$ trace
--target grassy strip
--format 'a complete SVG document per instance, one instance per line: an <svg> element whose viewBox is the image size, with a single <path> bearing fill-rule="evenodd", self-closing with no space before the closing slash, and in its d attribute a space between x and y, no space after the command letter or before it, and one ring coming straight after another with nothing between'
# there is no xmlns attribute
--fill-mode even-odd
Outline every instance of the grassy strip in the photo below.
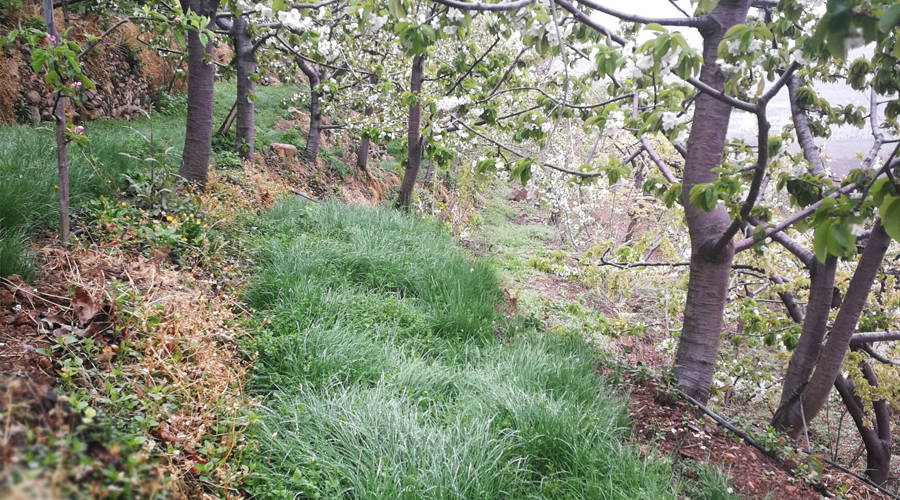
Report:
<svg viewBox="0 0 900 500"><path fill-rule="evenodd" d="M334 204L312 207L291 199L278 205L265 219L264 264L247 297L264 326L250 347L259 354L249 389L261 397L258 419L247 433L256 443L243 458L250 472L245 488L259 498L320 497L377 498L498 498L518 495L531 498L674 498L681 488L665 460L642 460L634 449L623 443L628 434L627 417L595 374L596 353L577 335L539 334L521 319L507 320L496 312L501 296L492 268L465 255L438 228L388 210L372 210Z"/></svg>
<svg viewBox="0 0 900 500"><path fill-rule="evenodd" d="M37 231L55 228L58 216L56 156L53 130L47 126L0 125L0 236L0 277L12 274L30 275L31 269L26 252L27 236ZM142 118L129 122L118 120L97 120L85 124L85 133L90 141L84 152L71 145L69 149L70 184L71 205L76 216L82 212L87 202L100 196L115 197L129 188L123 174L139 179L145 175L146 166L122 153L141 159L149 154L147 141L138 134L150 135L151 120ZM169 99L163 109L164 113L154 112L152 122L155 143L159 148L170 147L174 156L181 153L184 139L185 102L177 97ZM260 87L257 91L257 128L267 131L284 113L281 103L293 95L295 87ZM215 125L221 123L235 100L234 83L222 82L215 87ZM259 147L267 146L270 134L263 134ZM171 156L171 163L178 163L178 157Z"/></svg>

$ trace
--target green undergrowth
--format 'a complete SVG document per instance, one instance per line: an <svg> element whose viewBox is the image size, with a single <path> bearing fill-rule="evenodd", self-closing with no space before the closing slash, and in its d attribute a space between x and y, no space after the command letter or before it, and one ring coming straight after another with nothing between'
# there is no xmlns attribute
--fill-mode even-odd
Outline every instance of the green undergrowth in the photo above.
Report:
<svg viewBox="0 0 900 500"><path fill-rule="evenodd" d="M261 400L247 437L252 443L243 459L249 475L244 488L258 498L623 498L675 498L685 491L664 459L643 460L628 443L628 418L620 402L595 373L598 354L577 335L538 332L538 323L519 317L508 319L497 312L502 299L493 268L458 249L440 228L387 209L375 210L336 204L312 205L286 199L262 220L261 270L246 296L260 325L255 338L247 347L258 356L248 389Z"/></svg>
<svg viewBox="0 0 900 500"><path fill-rule="evenodd" d="M16 125L0 125L0 249L0 276L11 274L8 270L26 274L31 266L26 250L29 237L40 231L55 229L58 219L58 184L56 163L55 134L52 123L46 122L38 126ZM147 141L142 135L149 136L152 127L155 143L159 149L170 148L170 164L177 169L184 141L186 108L183 99L171 97L152 114L151 119L143 117L131 121L117 120L97 120L84 123L88 143L82 151L74 143L68 146L70 189L70 203L75 217L84 216L87 203L102 196L115 198L130 188L126 176L139 180L146 175L146 166L137 160L148 156ZM258 87L257 92L257 128L262 131L269 130L276 121L285 116L281 101L294 93L295 87ZM214 125L218 126L225 118L235 99L234 82L220 82L215 87ZM263 137L257 146L261 148L270 142Z"/></svg>

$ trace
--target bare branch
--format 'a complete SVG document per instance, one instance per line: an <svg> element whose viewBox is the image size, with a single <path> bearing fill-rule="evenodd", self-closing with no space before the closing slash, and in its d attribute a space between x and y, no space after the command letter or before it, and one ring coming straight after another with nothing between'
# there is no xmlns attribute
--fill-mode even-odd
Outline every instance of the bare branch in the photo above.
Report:
<svg viewBox="0 0 900 500"><path fill-rule="evenodd" d="M586 105L579 105L567 103L559 100L540 88L536 87L514 87L495 92L483 99L474 102L478 104L486 102L497 96L507 93L521 91L535 91L547 98L557 105L574 109L587 110L605 106L614 102L630 98L634 95L632 93L624 94L599 103Z"/></svg>
<svg viewBox="0 0 900 500"><path fill-rule="evenodd" d="M467 124L454 117L455 122L475 135L514 155L520 158L531 158L516 150L489 137L479 132ZM593 178L603 176L604 172L584 172L576 171L541 161L540 165L571 175L583 178Z"/></svg>
<svg viewBox="0 0 900 500"><path fill-rule="evenodd" d="M900 340L900 331L881 331L879 332L865 332L853 334L850 340L850 347L857 347L874 342L893 341Z"/></svg>
<svg viewBox="0 0 900 500"><path fill-rule="evenodd" d="M776 233L780 232L797 222L807 217L815 212L822 203L823 199L792 215L780 223L765 230L764 234L759 237L754 236L740 240L734 246L734 252L737 253L751 247L761 240L771 236ZM858 188L857 183L851 183L839 189L824 198L834 198L852 192Z"/></svg>
<svg viewBox="0 0 900 500"><path fill-rule="evenodd" d="M494 41L483 53L480 57L473 62L469 67L465 73L459 77L445 94L446 95L450 95L463 80L468 77L477 65L490 53L500 40L500 37L496 37Z"/></svg>
<svg viewBox="0 0 900 500"><path fill-rule="evenodd" d="M131 19L126 18L121 20L117 23L105 31L95 39L88 44L78 55L79 60L85 56L88 53L99 43L107 36L121 26L126 23Z"/></svg>
<svg viewBox="0 0 900 500"><path fill-rule="evenodd" d="M900 366L900 362L890 359L882 355L876 351L868 344L864 344L860 346L859 345L859 349L864 352L877 361L892 366Z"/></svg>
<svg viewBox="0 0 900 500"><path fill-rule="evenodd" d="M687 80L687 81L701 91L717 99L738 109L755 114L757 111L757 106L755 105L727 95L702 82L696 78L692 77Z"/></svg>
<svg viewBox="0 0 900 500"><path fill-rule="evenodd" d="M660 171L664 178L671 183L677 183L678 181L666 164L646 137L642 137L641 140L642 147L646 150L647 154Z"/></svg>
<svg viewBox="0 0 900 500"><path fill-rule="evenodd" d="M613 41L622 46L626 45L627 41L623 38L613 33L606 28L591 19L591 17L577 9L572 3L566 0L553 0L555 3L571 13L574 17L584 24L603 34Z"/></svg>
<svg viewBox="0 0 900 500"><path fill-rule="evenodd" d="M316 9L334 4L341 0L326 0L320 3L316 4L292 3L291 7L295 9Z"/></svg>
<svg viewBox="0 0 900 500"><path fill-rule="evenodd" d="M617 18L624 21L646 24L656 23L656 24L672 26L685 26L698 28L707 22L707 16L682 18L654 18L636 15L627 13L603 6L591 0L575 0L580 4L592 9Z"/></svg>
<svg viewBox="0 0 900 500"><path fill-rule="evenodd" d="M791 79L793 75L800 66L795 60L789 66L769 90L768 90L760 97L758 105L765 106L771 99L775 97L782 87Z"/></svg>
<svg viewBox="0 0 900 500"><path fill-rule="evenodd" d="M454 0L432 0L433 2L462 10L471 11L506 11L517 10L528 5L532 4L535 0L518 0L506 2L493 3L475 2L465 2Z"/></svg>
<svg viewBox="0 0 900 500"><path fill-rule="evenodd" d="M800 78L793 74L787 83L791 114L796 136L804 157L810 166L810 172L814 175L824 173L824 165L821 160L817 146L816 146L810 129L808 116L805 110L800 107L796 100L796 93L800 86Z"/></svg>

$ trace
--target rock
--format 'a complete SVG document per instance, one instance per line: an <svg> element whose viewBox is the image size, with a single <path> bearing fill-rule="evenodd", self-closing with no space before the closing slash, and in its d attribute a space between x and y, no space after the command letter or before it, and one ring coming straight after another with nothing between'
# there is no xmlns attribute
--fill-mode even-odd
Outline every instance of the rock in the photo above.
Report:
<svg viewBox="0 0 900 500"><path fill-rule="evenodd" d="M276 143L272 143L270 146L273 151L279 156L287 158L296 158L300 155L296 147L296 146L290 144Z"/></svg>
<svg viewBox="0 0 900 500"><path fill-rule="evenodd" d="M41 113L40 109L36 106L32 105L33 106L28 106L27 110L28 120L31 124L36 125L41 122Z"/></svg>
<svg viewBox="0 0 900 500"><path fill-rule="evenodd" d="M41 101L41 97L38 92L34 90L30 90L25 94L25 98L28 103L32 105L38 105Z"/></svg>
<svg viewBox="0 0 900 500"><path fill-rule="evenodd" d="M282 132L286 132L290 130L295 126L295 122L291 120L279 120L274 123L273 127L274 129Z"/></svg>
<svg viewBox="0 0 900 500"><path fill-rule="evenodd" d="M527 189L523 187L524 188L519 188L511 190L507 197L508 201L516 201L521 202L526 200L528 195Z"/></svg>

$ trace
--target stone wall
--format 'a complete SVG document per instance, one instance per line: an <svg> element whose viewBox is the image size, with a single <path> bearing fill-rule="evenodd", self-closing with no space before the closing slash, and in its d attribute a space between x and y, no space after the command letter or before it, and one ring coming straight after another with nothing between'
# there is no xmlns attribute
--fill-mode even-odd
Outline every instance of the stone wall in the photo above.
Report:
<svg viewBox="0 0 900 500"><path fill-rule="evenodd" d="M151 107L151 97L156 90L180 89L183 84L182 79L176 79L174 66L144 45L138 40L150 38L137 25L126 23L102 41L82 62L86 75L96 84L96 89L84 89L81 94L81 107L71 105L68 111L76 121L101 118L128 119ZM37 122L51 119L54 96L41 78L30 70L30 51L22 43L9 45L0 55L0 122ZM101 34L114 21L90 15L79 17L73 15L71 21L72 36L80 42L86 33ZM37 16L39 9L21 12L21 16ZM8 30L0 27L0 37ZM57 19L58 26L62 28L62 19Z"/></svg>

